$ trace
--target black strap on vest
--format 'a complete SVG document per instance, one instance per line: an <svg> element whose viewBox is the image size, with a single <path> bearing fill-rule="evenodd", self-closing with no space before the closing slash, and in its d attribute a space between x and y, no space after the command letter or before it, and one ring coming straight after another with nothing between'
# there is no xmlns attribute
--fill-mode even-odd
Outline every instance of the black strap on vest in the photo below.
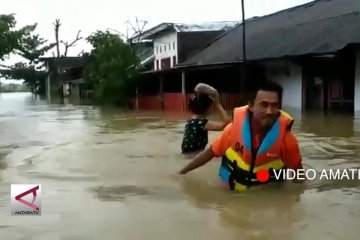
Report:
<svg viewBox="0 0 360 240"><path fill-rule="evenodd" d="M285 181L280 177L279 181L275 178L275 174L274 172L280 173L280 170L275 170L271 168L269 169L270 177L268 181L264 183L259 182L257 179L256 174L251 171L247 171L238 167L237 162L236 160L232 162L225 156L223 156L221 165L229 170L230 173L228 181L229 187L231 191L235 191L235 184L236 182L240 184L244 185L248 187L264 184L272 182L280 182ZM285 167L281 169L286 169L286 167Z"/></svg>
<svg viewBox="0 0 360 240"><path fill-rule="evenodd" d="M256 175L248 171L242 169L238 167L237 162L236 160L232 162L225 156L223 156L222 161L222 166L228 169L230 172L228 183L231 191L232 189L232 192L235 188L235 182L248 186L252 185L253 181L251 180L256 179Z"/></svg>

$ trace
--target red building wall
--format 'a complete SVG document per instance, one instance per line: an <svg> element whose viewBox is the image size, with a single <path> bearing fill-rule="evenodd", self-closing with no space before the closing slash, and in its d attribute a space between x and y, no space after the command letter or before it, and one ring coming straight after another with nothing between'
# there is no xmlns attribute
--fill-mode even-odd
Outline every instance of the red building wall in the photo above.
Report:
<svg viewBox="0 0 360 240"><path fill-rule="evenodd" d="M182 93L163 93L163 110L162 108L161 97L158 95L142 96L138 96L138 110L157 110L172 111L176 111L183 112L188 111L187 107L192 94L188 94L184 95L184 97ZM224 93L220 93L220 101L226 110L230 110L236 107L241 105L241 100L239 94Z"/></svg>

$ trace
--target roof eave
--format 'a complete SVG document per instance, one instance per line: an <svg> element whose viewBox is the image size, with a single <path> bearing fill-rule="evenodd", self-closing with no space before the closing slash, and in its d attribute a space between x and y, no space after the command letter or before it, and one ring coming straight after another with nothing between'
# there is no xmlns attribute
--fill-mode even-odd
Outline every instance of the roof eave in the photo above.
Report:
<svg viewBox="0 0 360 240"><path fill-rule="evenodd" d="M132 38L133 39L131 40L140 38L142 40L151 40L159 33L163 31L174 27L173 23L162 23L148 30L147 30L140 34Z"/></svg>

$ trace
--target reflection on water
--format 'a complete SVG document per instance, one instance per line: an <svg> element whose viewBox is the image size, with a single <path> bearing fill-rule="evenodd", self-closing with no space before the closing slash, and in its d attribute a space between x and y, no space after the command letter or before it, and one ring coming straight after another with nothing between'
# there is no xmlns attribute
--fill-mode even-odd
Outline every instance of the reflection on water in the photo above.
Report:
<svg viewBox="0 0 360 240"><path fill-rule="evenodd" d="M70 104L47 104L44 100L29 94L0 94L0 231L3 239L268 239L358 239L360 214L360 181L317 180L303 184L274 184L270 186L255 188L245 193L230 192L219 184L217 173L220 159L215 159L207 165L185 176L180 176L176 173L189 159L180 154L181 138L186 114L150 112L131 112L88 105L78 106ZM360 123L351 116L344 115L311 113L303 115L294 112L295 121L294 130L300 143L305 166L319 172L323 169L350 168L359 168L360 144ZM42 216L34 218L10 216L10 186L14 183L42 183ZM210 133L211 140L219 133Z"/></svg>

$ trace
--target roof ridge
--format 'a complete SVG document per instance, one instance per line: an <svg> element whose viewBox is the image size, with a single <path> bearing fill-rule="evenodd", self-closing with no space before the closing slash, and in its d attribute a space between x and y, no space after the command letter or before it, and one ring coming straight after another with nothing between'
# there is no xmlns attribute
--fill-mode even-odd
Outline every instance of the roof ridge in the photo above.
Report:
<svg viewBox="0 0 360 240"><path fill-rule="evenodd" d="M360 16L360 12L359 11L355 11L355 12L348 13L335 16L328 17L315 20L309 21L304 22L292 25L291 26L292 28L301 26L310 24L317 23L330 20L344 17L349 16ZM288 26L281 26L283 27L269 29L265 31L261 31L264 33L265 32L269 32L271 31L285 29L290 27Z"/></svg>
<svg viewBox="0 0 360 240"><path fill-rule="evenodd" d="M247 26L246 25L252 23L257 20L264 20L264 17L265 18L281 14L287 12L293 11L299 8L302 8L308 6L312 6L320 2L325 2L334 1L332 0L314 0L307 3L299 5L289 8L281 10L280 11L258 17L254 17L246 19L245 18L245 27ZM183 61L181 62L184 62L193 57L210 46L217 41L222 38L241 27L244 23L240 22L231 29L227 31L226 31L215 38L207 44L201 48L200 48L195 52ZM315 22L325 21L330 19L342 17L348 15L359 15L360 11L360 10L356 10L353 12L346 13L339 15L333 16L316 20L299 23L292 26L294 27L304 25ZM282 28L274 28L277 29L281 29L285 27L280 27Z"/></svg>
<svg viewBox="0 0 360 240"><path fill-rule="evenodd" d="M212 45L212 44L225 36L235 30L242 25L242 23L238 23L232 28L228 30L223 33L220 34L216 37L207 43L207 44L193 52L193 54L192 54L182 61L183 62L188 61L186 60L194 56L205 49Z"/></svg>
<svg viewBox="0 0 360 240"><path fill-rule="evenodd" d="M351 16L351 15L355 16L359 16L360 11L356 11L352 12L339 15L328 17L323 18L315 20L309 21L304 22L293 25L293 27L304 25L311 23L315 23L329 20L334 19L335 19L347 16Z"/></svg>
<svg viewBox="0 0 360 240"><path fill-rule="evenodd" d="M240 21L232 20L234 21L228 20L224 20L220 21L203 21L188 23L182 22L184 23L179 22L175 23L175 22L171 24L178 24L191 25L198 24L213 23L225 23L238 22L242 22Z"/></svg>
<svg viewBox="0 0 360 240"><path fill-rule="evenodd" d="M207 48L217 41L222 38L239 28L243 25L243 22L241 21L240 20L238 24L237 24L231 29L227 31L226 31L215 38L207 44L201 48L199 48L196 52L185 59L181 62L185 62L188 59L194 56L200 52ZM277 12L272 13L267 15L251 17L252 18L245 19L245 25L255 20L262 19L268 17L284 12L309 5L316 3L314 2L324 1L324 0L315 0L310 2L296 6L286 9L281 10ZM326 0L325 1L329 1L330 0Z"/></svg>
<svg viewBox="0 0 360 240"><path fill-rule="evenodd" d="M260 16L256 16L251 18L245 19L245 22L252 20L263 18L269 17L271 16L278 15L282 13L289 12L291 12L297 9L298 8L302 8L308 6L306 5L312 6L319 2L325 1L328 2L333 0L312 0L312 1L302 4L298 5L288 8L284 9L268 14L267 14Z"/></svg>

